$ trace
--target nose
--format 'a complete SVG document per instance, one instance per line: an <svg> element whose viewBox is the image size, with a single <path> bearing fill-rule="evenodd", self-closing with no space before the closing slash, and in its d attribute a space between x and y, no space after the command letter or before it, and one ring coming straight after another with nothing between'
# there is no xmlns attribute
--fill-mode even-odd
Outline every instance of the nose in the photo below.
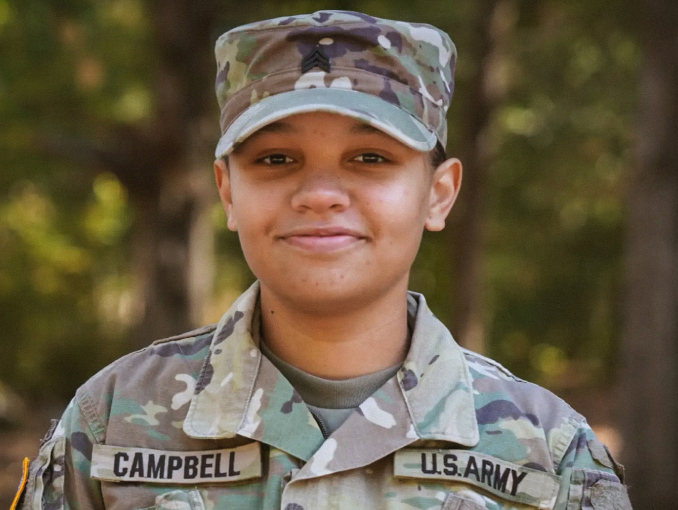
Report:
<svg viewBox="0 0 678 510"><path fill-rule="evenodd" d="M305 176L292 197L292 207L297 211L302 212L311 211L320 214L330 211L338 212L347 208L350 202L350 197L348 192L337 177L323 173L314 173Z"/></svg>

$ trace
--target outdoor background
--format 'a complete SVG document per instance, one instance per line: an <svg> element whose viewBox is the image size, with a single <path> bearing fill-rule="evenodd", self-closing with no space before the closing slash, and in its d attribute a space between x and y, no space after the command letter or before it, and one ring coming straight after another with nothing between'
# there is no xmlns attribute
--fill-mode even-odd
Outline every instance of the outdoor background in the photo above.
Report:
<svg viewBox="0 0 678 510"><path fill-rule="evenodd" d="M466 166L461 194L445 232L426 236L412 275L412 288L425 293L432 307L461 344L496 358L518 375L552 389L589 417L596 430L625 463L635 509L678 509L678 279L678 7L676 0L369 0L365 1L69 0L0 0L0 507L9 506L19 479L21 458L36 455L39 439L81 383L112 360L153 340L216 321L253 278L243 260L236 236L228 231L213 181L212 154L219 132L214 83L213 45L217 37L232 26L265 18L329 8L363 11L378 16L431 23L449 32L458 49L457 86L449 117L449 154L460 158Z"/></svg>

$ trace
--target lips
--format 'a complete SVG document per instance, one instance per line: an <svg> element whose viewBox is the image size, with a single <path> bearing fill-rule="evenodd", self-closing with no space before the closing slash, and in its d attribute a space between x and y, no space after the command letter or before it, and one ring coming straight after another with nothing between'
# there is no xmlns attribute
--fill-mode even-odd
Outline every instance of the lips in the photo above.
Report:
<svg viewBox="0 0 678 510"><path fill-rule="evenodd" d="M304 250L316 252L330 252L350 247L365 241L367 237L363 233L353 229L341 226L319 226L317 227L300 227L291 229L278 236L279 239L293 246Z"/></svg>

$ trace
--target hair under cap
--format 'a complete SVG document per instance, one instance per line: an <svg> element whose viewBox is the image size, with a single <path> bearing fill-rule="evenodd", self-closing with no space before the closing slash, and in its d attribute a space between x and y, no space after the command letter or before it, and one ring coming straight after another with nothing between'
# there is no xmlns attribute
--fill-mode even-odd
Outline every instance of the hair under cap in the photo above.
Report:
<svg viewBox="0 0 678 510"><path fill-rule="evenodd" d="M392 136L415 150L431 151L438 141L445 147L447 134L446 114L452 96L456 48L446 33L430 25L388 20L348 11L321 11L311 14L278 18L241 26L224 33L217 41L215 50L217 65L216 93L221 110L221 136L215 154L217 158L229 154L233 147L264 126L293 114L317 111L337 113L358 119Z"/></svg>

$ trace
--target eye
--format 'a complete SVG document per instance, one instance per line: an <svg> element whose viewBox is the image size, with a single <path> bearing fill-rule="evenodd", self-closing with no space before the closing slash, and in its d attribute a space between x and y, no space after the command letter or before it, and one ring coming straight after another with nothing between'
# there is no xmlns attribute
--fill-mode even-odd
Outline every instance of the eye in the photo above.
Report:
<svg viewBox="0 0 678 510"><path fill-rule="evenodd" d="M277 153L271 154L258 160L261 162L268 165L282 165L291 163L295 160L284 154Z"/></svg>
<svg viewBox="0 0 678 510"><path fill-rule="evenodd" d="M388 161L384 157L378 154L374 153L363 153L358 156L354 159L359 162L369 164L373 164L382 163Z"/></svg>

